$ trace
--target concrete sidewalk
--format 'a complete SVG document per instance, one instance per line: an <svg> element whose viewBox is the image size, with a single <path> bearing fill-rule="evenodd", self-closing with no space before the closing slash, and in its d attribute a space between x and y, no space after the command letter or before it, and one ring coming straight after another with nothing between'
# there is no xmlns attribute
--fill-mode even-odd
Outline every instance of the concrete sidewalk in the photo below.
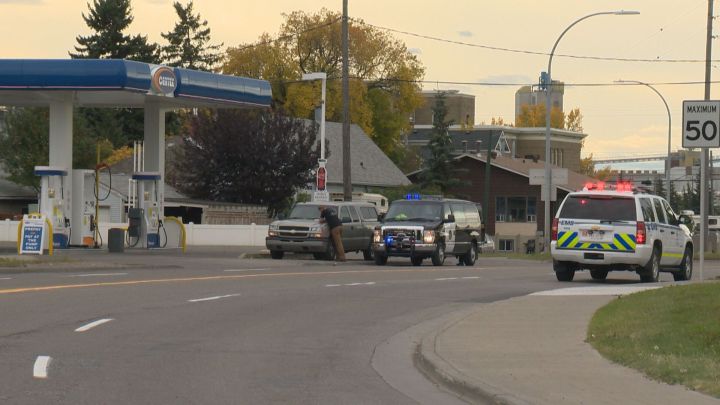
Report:
<svg viewBox="0 0 720 405"><path fill-rule="evenodd" d="M595 311L615 298L619 294L608 288L604 296L601 290L592 295L531 295L478 306L477 310L460 318L449 319L443 328L424 337L415 352L415 365L430 379L447 387L472 403L532 404L719 404L720 400L689 390L682 386L672 386L645 378L641 373L615 364L603 358L585 341L587 326Z"/></svg>

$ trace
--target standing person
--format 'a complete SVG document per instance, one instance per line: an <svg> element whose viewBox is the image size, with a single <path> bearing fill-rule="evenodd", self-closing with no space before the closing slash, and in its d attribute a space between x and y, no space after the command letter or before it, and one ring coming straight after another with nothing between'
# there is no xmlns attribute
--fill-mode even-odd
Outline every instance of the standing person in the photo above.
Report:
<svg viewBox="0 0 720 405"><path fill-rule="evenodd" d="M335 248L337 261L345 262L346 260L343 243L342 242L342 223L334 209L332 207L320 206L318 208L320 212L320 223L327 223L330 231L331 240Z"/></svg>

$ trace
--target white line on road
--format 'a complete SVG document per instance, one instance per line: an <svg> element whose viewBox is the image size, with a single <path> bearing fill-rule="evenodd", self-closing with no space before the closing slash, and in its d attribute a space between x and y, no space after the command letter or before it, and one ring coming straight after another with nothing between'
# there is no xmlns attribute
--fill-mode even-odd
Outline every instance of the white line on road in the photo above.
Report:
<svg viewBox="0 0 720 405"><path fill-rule="evenodd" d="M4 277L6 278L0 278L0 280L10 280L13 278L9 277Z"/></svg>
<svg viewBox="0 0 720 405"><path fill-rule="evenodd" d="M35 362L33 369L33 374L34 378L40 378L42 379L47 378L47 369L52 359L48 356L38 356Z"/></svg>
<svg viewBox="0 0 720 405"><path fill-rule="evenodd" d="M480 279L480 277L478 276L468 276L466 277L462 277L462 279Z"/></svg>
<svg viewBox="0 0 720 405"><path fill-rule="evenodd" d="M455 277L452 277L448 278L436 278L435 281L443 281L452 280L456 280L459 278Z"/></svg>
<svg viewBox="0 0 720 405"><path fill-rule="evenodd" d="M227 272L238 272L257 271L265 271L268 269L264 268L256 268L254 269L227 269L222 271Z"/></svg>
<svg viewBox="0 0 720 405"><path fill-rule="evenodd" d="M367 282L363 283L358 282L358 283L338 284L328 284L324 286L326 287L330 287L349 286L354 286L369 285L373 285L377 283L373 282Z"/></svg>
<svg viewBox="0 0 720 405"><path fill-rule="evenodd" d="M325 287L338 287L343 285L340 284L329 284L325 285Z"/></svg>
<svg viewBox="0 0 720 405"><path fill-rule="evenodd" d="M86 274L78 274L65 276L68 277L83 277L104 276L119 276L126 275L129 273L90 273Z"/></svg>
<svg viewBox="0 0 720 405"><path fill-rule="evenodd" d="M75 332L84 332L98 326L111 321L114 320L111 318L105 318L107 319L102 319L95 321L89 323L76 329L75 328Z"/></svg>
<svg viewBox="0 0 720 405"><path fill-rule="evenodd" d="M188 300L188 302L199 302L208 301L237 296L241 295L239 294L228 294L228 295L209 297L205 298L195 299Z"/></svg>

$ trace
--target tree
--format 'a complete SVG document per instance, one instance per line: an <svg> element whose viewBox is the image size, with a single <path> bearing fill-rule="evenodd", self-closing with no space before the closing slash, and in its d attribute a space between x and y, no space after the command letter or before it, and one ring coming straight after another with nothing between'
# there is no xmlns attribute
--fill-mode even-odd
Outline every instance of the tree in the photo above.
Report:
<svg viewBox="0 0 720 405"><path fill-rule="evenodd" d="M583 118L579 108L575 108L568 113L565 120L565 129L576 132L582 132L583 130L582 124Z"/></svg>
<svg viewBox="0 0 720 405"><path fill-rule="evenodd" d="M210 45L210 29L206 20L201 20L200 14L193 14L193 1L191 0L185 7L179 2L174 2L173 6L178 16L179 20L172 31L160 34L169 44L162 47L163 58L168 65L172 66L205 71L213 71L222 58L222 54L218 51L222 45Z"/></svg>
<svg viewBox="0 0 720 405"><path fill-rule="evenodd" d="M515 127L545 127L546 123L545 122L546 109L544 104L531 105L525 104L521 106L521 110L516 118ZM565 115L559 108L553 107L551 111L551 128L565 129Z"/></svg>
<svg viewBox="0 0 720 405"><path fill-rule="evenodd" d="M581 158L580 163L580 168L579 173L583 174L589 177L604 181L609 179L612 175L613 170L609 165L603 168L598 170L595 166L593 160L593 155L592 153L585 158Z"/></svg>
<svg viewBox="0 0 720 405"><path fill-rule="evenodd" d="M10 108L5 116L6 133L0 137L0 161L9 175L8 179L18 184L39 188L39 178L34 173L34 167L40 165L47 165L49 157L49 108ZM80 169L90 169L95 167L96 161L96 149L98 142L90 133L82 115L76 112L74 117L73 156L73 168ZM99 141L101 149L101 158L108 156L112 151L112 144L106 140Z"/></svg>
<svg viewBox="0 0 720 405"><path fill-rule="evenodd" d="M664 183L663 178L658 176L655 181L654 186L653 193L656 195L661 196L665 196L665 187Z"/></svg>
<svg viewBox="0 0 720 405"><path fill-rule="evenodd" d="M190 118L189 133L184 139L174 167L176 187L192 197L217 201L268 205L271 216L282 210L298 188L304 187L314 180L310 170L316 166L320 151L316 141L318 126L304 121L291 118L283 113L266 110L201 110L198 116Z"/></svg>
<svg viewBox="0 0 720 405"><path fill-rule="evenodd" d="M94 0L92 7L88 3L89 14L82 13L84 21L95 33L88 36L76 36L78 46L74 46L76 53L69 53L73 59L128 59L151 63L157 63L158 46L147 42L147 37L139 35L131 36L123 33L133 21L130 4L130 0Z"/></svg>
<svg viewBox="0 0 720 405"><path fill-rule="evenodd" d="M331 121L341 121L342 116L341 77L342 59L340 27L341 13L321 9L317 14L298 11L283 15L285 20L280 29L278 39L274 40L267 34L261 35L257 45L242 45L229 49L222 72L268 80L272 85L274 104L278 107L282 106L296 117L312 118L315 107L319 104L319 83L298 82L303 73L325 72L327 76L326 118ZM362 128L386 154L398 162L403 154L396 151L401 147L401 135L410 129L411 123L408 117L423 102L418 81L424 76L424 69L416 56L409 52L404 44L383 31L365 24L361 20L353 19L349 22L350 86L350 120Z"/></svg>
<svg viewBox="0 0 720 405"><path fill-rule="evenodd" d="M433 130L428 145L430 152L430 156L425 163L424 170L421 175L421 186L424 188L438 188L442 193L446 193L450 189L462 186L462 182L454 177L456 171L452 166L452 155L453 149L452 140L449 134L449 128L453 121L446 121L447 109L445 102L445 93L440 93L435 99L435 105L432 109L433 113Z"/></svg>

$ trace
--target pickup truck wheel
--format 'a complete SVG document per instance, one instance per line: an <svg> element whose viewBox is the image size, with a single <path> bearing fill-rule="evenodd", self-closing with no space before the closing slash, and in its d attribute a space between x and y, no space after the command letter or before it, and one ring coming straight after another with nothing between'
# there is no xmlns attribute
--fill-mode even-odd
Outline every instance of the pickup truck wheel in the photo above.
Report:
<svg viewBox="0 0 720 405"><path fill-rule="evenodd" d="M461 263L462 263L467 266L474 266L475 263L477 259L477 247L476 243L472 242L469 251L460 258Z"/></svg>
<svg viewBox="0 0 720 405"><path fill-rule="evenodd" d="M640 273L641 282L647 283L648 282L659 282L659 261L660 253L658 248L654 247L650 258L647 264L643 268Z"/></svg>
<svg viewBox="0 0 720 405"><path fill-rule="evenodd" d="M377 253L379 254L375 254L374 260L376 265L384 265L387 263L388 257L388 256L383 254Z"/></svg>
<svg viewBox="0 0 720 405"><path fill-rule="evenodd" d="M412 256L411 258L411 262L413 266L421 266L424 259L423 257Z"/></svg>
<svg viewBox="0 0 720 405"><path fill-rule="evenodd" d="M682 261L681 260L680 268L677 272L673 272L673 277L675 281L683 281L690 280L692 276L693 264L693 254L692 250L689 246L685 248L685 250Z"/></svg>
<svg viewBox="0 0 720 405"><path fill-rule="evenodd" d="M272 259L282 259L284 255L284 252L280 250L271 250L270 253Z"/></svg>
<svg viewBox="0 0 720 405"><path fill-rule="evenodd" d="M435 251L431 257L432 264L435 266L442 266L444 262L445 258L445 248L443 243L439 243Z"/></svg>
<svg viewBox="0 0 720 405"><path fill-rule="evenodd" d="M335 260L336 256L336 251L334 245L330 240L328 243L327 249L324 256L325 260L331 261Z"/></svg>
<svg viewBox="0 0 720 405"><path fill-rule="evenodd" d="M591 277L595 280L604 280L606 279L608 274L608 270L596 269L592 270L590 270Z"/></svg>
<svg viewBox="0 0 720 405"><path fill-rule="evenodd" d="M553 268L555 272L557 280L563 282L571 282L573 279L575 274L575 270L570 264L566 262L557 261L553 260Z"/></svg>

